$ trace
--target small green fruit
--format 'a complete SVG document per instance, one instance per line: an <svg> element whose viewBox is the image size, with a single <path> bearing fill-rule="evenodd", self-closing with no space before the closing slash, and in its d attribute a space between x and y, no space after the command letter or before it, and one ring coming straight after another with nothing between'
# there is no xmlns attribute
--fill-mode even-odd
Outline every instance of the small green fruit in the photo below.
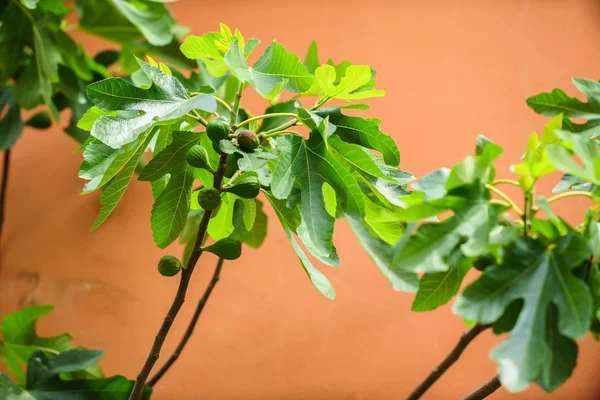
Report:
<svg viewBox="0 0 600 400"><path fill-rule="evenodd" d="M182 267L181 262L177 258L173 256L168 255L162 257L159 262L158 266L158 270L161 275L169 277L177 275L181 271Z"/></svg>
<svg viewBox="0 0 600 400"><path fill-rule="evenodd" d="M223 119L217 117L209 121L207 125L206 131L209 138L214 144L218 145L219 142L224 139L228 139L230 131L229 126Z"/></svg>
<svg viewBox="0 0 600 400"><path fill-rule="evenodd" d="M244 174L234 182L233 186L226 188L225 191L238 195L240 197L249 199L257 197L260 191L260 183L257 176L254 175Z"/></svg>
<svg viewBox="0 0 600 400"><path fill-rule="evenodd" d="M239 145L242 149L247 151L251 151L257 148L260 144L260 140L258 136L253 132L249 130L241 130L237 135L237 140Z"/></svg>
<svg viewBox="0 0 600 400"><path fill-rule="evenodd" d="M186 157L187 161L192 167L205 169L210 170L210 166L208 162L208 154L206 150L200 145L193 145L188 151Z"/></svg>
<svg viewBox="0 0 600 400"><path fill-rule="evenodd" d="M496 257L491 254L486 254L477 258L473 261L473 265L477 270L482 271L488 267L496 264L497 262Z"/></svg>
<svg viewBox="0 0 600 400"><path fill-rule="evenodd" d="M203 251L209 252L214 254L221 258L228 260L235 260L241 256L241 242L235 239L229 238L224 238L207 247L203 248Z"/></svg>
<svg viewBox="0 0 600 400"><path fill-rule="evenodd" d="M216 188L212 187L205 187L200 189L198 193L198 202L201 208L205 210L214 210L220 205L221 201L220 193Z"/></svg>

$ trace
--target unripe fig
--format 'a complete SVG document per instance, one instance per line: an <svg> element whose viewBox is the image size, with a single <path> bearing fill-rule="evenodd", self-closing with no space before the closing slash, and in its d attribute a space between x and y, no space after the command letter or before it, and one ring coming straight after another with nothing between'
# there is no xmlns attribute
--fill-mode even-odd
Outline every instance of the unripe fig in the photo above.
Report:
<svg viewBox="0 0 600 400"><path fill-rule="evenodd" d="M158 270L161 275L169 277L174 276L178 274L182 268L182 264L177 258L173 256L168 255L162 257L159 262L158 266Z"/></svg>
<svg viewBox="0 0 600 400"><path fill-rule="evenodd" d="M484 269L497 263L496 257L491 254L486 254L476 258L473 262L473 266L480 271L483 271Z"/></svg>
<svg viewBox="0 0 600 400"><path fill-rule="evenodd" d="M201 168L205 169L210 170L210 166L208 162L208 154L206 150L200 145L193 145L188 151L186 157L188 163L192 166L197 168Z"/></svg>
<svg viewBox="0 0 600 400"><path fill-rule="evenodd" d="M232 193L237 195L243 198L248 198L248 199L257 197L260 191L260 184L257 176L253 175L244 174L234 182L233 186L226 188L224 191Z"/></svg>
<svg viewBox="0 0 600 400"><path fill-rule="evenodd" d="M210 120L207 125L206 131L208 136L211 141L217 145L221 141L219 140L227 139L229 135L230 130L229 129L229 125L222 119L217 117Z"/></svg>
<svg viewBox="0 0 600 400"><path fill-rule="evenodd" d="M247 151L251 151L257 148L260 144L260 140L258 136L253 132L249 130L241 130L237 135L237 140L239 145L242 149Z"/></svg>
<svg viewBox="0 0 600 400"><path fill-rule="evenodd" d="M220 193L216 188L212 187L205 187L200 189L198 193L198 202L200 206L205 210L214 210L220 205L221 201Z"/></svg>
<svg viewBox="0 0 600 400"><path fill-rule="evenodd" d="M229 238L224 238L207 247L203 248L203 251L209 252L214 254L221 258L228 260L235 260L241 256L241 242L235 239Z"/></svg>

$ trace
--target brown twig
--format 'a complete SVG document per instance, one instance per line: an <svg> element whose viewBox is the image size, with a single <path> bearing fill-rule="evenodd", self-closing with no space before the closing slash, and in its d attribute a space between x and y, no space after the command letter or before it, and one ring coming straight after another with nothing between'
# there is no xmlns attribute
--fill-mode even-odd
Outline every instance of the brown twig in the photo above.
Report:
<svg viewBox="0 0 600 400"><path fill-rule="evenodd" d="M175 319L184 302L191 276L199 258L203 252L202 246L212 213L210 210L205 210L204 214L199 226L198 231L193 250L191 254L188 262L182 271L179 286L175 297L167 313L155 338L154 342L143 366L138 375L129 400L138 400L141 398L146 381L154 365L159 357L162 346ZM226 167L227 154L222 152L221 155L219 165L214 177L214 187L220 191L222 187L222 183Z"/></svg>
<svg viewBox="0 0 600 400"><path fill-rule="evenodd" d="M447 356L408 397L407 400L415 400L420 399L423 394L455 363L468 345L474 339L482 332L492 326L489 324L477 324L472 328L463 334L457 344Z"/></svg>
<svg viewBox="0 0 600 400"><path fill-rule="evenodd" d="M180 342L170 357L158 371L146 384L151 387L155 385L176 361L186 345L192 334L204 307L215 286L219 280L222 266L224 262L224 258L219 258L211 280L197 306L193 316Z"/></svg>
<svg viewBox="0 0 600 400"><path fill-rule="evenodd" d="M501 387L501 383L497 375L495 377L486 382L474 391L461 400L480 400L485 398L494 393L497 389Z"/></svg>
<svg viewBox="0 0 600 400"><path fill-rule="evenodd" d="M10 149L6 149L4 152L4 156L2 174L2 179L0 185L0 237L1 239L4 224L5 214L5 203L8 181L9 172L10 164Z"/></svg>

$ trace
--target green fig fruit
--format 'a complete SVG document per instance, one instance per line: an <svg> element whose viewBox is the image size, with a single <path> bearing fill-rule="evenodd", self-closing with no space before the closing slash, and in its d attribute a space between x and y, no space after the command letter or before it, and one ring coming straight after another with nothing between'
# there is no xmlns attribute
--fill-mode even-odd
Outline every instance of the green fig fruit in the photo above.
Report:
<svg viewBox="0 0 600 400"><path fill-rule="evenodd" d="M496 257L491 254L485 254L473 260L473 265L477 270L482 271L486 268L493 265L497 264L497 262Z"/></svg>
<svg viewBox="0 0 600 400"><path fill-rule="evenodd" d="M260 140L258 136L253 132L249 130L241 130L237 135L237 140L239 145L242 149L247 151L251 151L257 148L260 144Z"/></svg>
<svg viewBox="0 0 600 400"><path fill-rule="evenodd" d="M208 136L211 141L216 145L222 140L228 138L230 131L228 123L218 117L210 120L207 125L206 130Z"/></svg>
<svg viewBox="0 0 600 400"><path fill-rule="evenodd" d="M221 201L220 192L216 188L212 187L204 187L198 191L198 202L201 208L205 210L214 210L220 205Z"/></svg>
<svg viewBox="0 0 600 400"><path fill-rule="evenodd" d="M182 267L181 262L177 258L173 256L168 255L162 257L159 262L158 266L158 270L161 275L169 277L177 275L181 271Z"/></svg>
<svg viewBox="0 0 600 400"><path fill-rule="evenodd" d="M235 260L241 256L241 242L238 240L230 238L225 238L218 241L213 244L203 248L203 251L209 252L214 254L221 258L228 260Z"/></svg>
<svg viewBox="0 0 600 400"><path fill-rule="evenodd" d="M209 170L211 169L208 160L208 154L206 150L203 146L199 145L193 145L188 151L186 157L188 163L193 167L197 168L201 168Z"/></svg>
<svg viewBox="0 0 600 400"><path fill-rule="evenodd" d="M226 188L224 191L237 195L240 197L249 199L257 197L260 191L260 183L257 175L245 174L236 179L232 186Z"/></svg>

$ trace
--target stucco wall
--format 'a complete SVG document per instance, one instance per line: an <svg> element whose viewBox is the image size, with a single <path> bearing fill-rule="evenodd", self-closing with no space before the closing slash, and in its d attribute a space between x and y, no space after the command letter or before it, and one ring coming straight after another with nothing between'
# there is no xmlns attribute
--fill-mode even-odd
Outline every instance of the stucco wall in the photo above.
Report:
<svg viewBox="0 0 600 400"><path fill-rule="evenodd" d="M368 115L383 119L382 130L396 138L402 153L402 167L420 176L435 168L452 165L473 150L476 135L482 132L508 148L498 170L518 161L530 132L542 129L545 119L530 112L524 101L527 96L559 86L569 88L572 75L597 79L600 66L600 3L593 1L554 0L524 1L212 1L183 0L170 6L179 22L198 34L217 29L220 21L241 29L246 37L276 38L290 50L303 55L311 39L317 39L322 57L371 64L377 71L378 87L387 91L386 98L373 100ZM453 346L465 326L445 307L431 313L410 314L411 295L394 292L358 244L344 222L337 224L335 240L343 265L339 268L322 267L337 289L338 298L331 302L314 291L270 210L269 236L261 252L246 249L241 260L226 263L219 283L183 356L155 389L156 399L396 399L404 397ZM108 351L101 364L107 373L136 376L175 290L178 279L164 279L156 273L156 261L165 253L154 246L148 221L152 202L150 184L133 182L116 211L99 231L88 232L99 208L97 194L78 196L83 182L76 177L81 155L72 153L78 146L56 128L46 132L27 131L14 149L7 205L8 218L0 250L0 315L31 303L55 303L57 311L40 325L42 333L72 332L77 344ZM476 340L457 365L424 397L431 399L458 399L495 374L495 367L486 354L499 339L486 334ZM600 383L593 377L600 364L600 346L588 337L581 343L579 365L566 385L548 397L536 388L512 397L501 389L493 399L599 399ZM216 259L206 256L196 270L188 301L167 343L166 349L172 349L206 284ZM556 205L571 221L581 217L585 202ZM103 46L97 40L79 36L93 47ZM175 245L168 251L179 256L180 248ZM244 106L261 106L255 98ZM542 186L549 190L554 182Z"/></svg>

